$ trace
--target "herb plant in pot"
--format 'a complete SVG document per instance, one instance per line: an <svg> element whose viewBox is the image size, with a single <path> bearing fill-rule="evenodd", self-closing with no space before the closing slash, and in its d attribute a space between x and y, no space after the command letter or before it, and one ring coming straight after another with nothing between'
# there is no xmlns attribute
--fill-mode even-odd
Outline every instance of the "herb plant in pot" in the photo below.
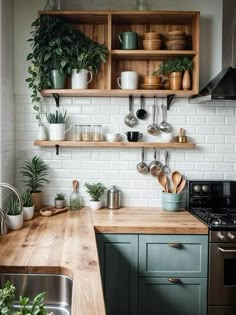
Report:
<svg viewBox="0 0 236 315"><path fill-rule="evenodd" d="M67 112L65 110L65 113L59 113L58 109L57 111L56 109L56 113L46 113L46 118L50 125L49 126L49 140L55 141L59 140L65 140L65 135L71 128L71 127L66 130L65 129L66 116Z"/></svg>
<svg viewBox="0 0 236 315"><path fill-rule="evenodd" d="M60 209L64 208L65 204L65 194L61 193L58 193L55 198L54 203L55 201L55 207L59 209Z"/></svg>
<svg viewBox="0 0 236 315"><path fill-rule="evenodd" d="M23 219L26 220L31 220L33 218L34 214L34 208L33 199L31 194L29 190L24 190L21 194L21 196L23 204Z"/></svg>
<svg viewBox="0 0 236 315"><path fill-rule="evenodd" d="M21 205L20 205L18 200L14 197L11 196L8 201L6 209L6 213L7 225L9 229L13 230L17 230L22 228L23 224L23 214Z"/></svg>
<svg viewBox="0 0 236 315"><path fill-rule="evenodd" d="M85 183L85 185L84 185L87 189L88 194L91 196L90 205L91 210L96 210L101 209L102 205L102 200L100 199L106 188L102 183L97 183L93 184Z"/></svg>
<svg viewBox="0 0 236 315"><path fill-rule="evenodd" d="M35 205L35 212L37 212L41 209L42 205L42 193L40 189L44 186L44 184L50 183L51 182L45 178L48 174L48 167L45 163L40 157L36 156L35 156L30 160L25 160L23 164L22 169L19 173L23 176L23 180L25 184L25 185L30 192L32 196L34 205Z"/></svg>
<svg viewBox="0 0 236 315"><path fill-rule="evenodd" d="M81 32L78 30L74 30L73 34L72 43L73 43L70 52L69 63L69 67L72 74L71 80L72 84L72 89L86 89L91 81L93 77L93 73L97 75L100 68L101 62L106 62L107 54L107 49L104 44L100 44L87 37Z"/></svg>
<svg viewBox="0 0 236 315"><path fill-rule="evenodd" d="M181 90L182 88L182 82L183 72L186 70L191 70L193 66L193 64L192 60L187 57L176 57L176 58L165 60L161 65L160 63L159 69L154 72L153 75L161 75L168 76L171 90Z"/></svg>

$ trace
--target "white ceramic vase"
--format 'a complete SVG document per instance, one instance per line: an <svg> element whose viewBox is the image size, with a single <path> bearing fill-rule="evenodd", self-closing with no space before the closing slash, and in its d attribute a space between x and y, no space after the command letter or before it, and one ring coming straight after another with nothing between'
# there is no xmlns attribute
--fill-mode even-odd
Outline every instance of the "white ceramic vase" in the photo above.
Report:
<svg viewBox="0 0 236 315"><path fill-rule="evenodd" d="M9 229L14 230L18 230L22 228L23 224L23 212L22 214L16 215L8 215L8 214L6 215L7 221L7 225Z"/></svg>
<svg viewBox="0 0 236 315"><path fill-rule="evenodd" d="M90 200L90 206L91 210L97 210L101 209L102 205L102 201L101 200L97 201L94 201Z"/></svg>
<svg viewBox="0 0 236 315"><path fill-rule="evenodd" d="M23 207L23 219L26 220L31 220L33 218L34 214L34 205L30 207Z"/></svg>

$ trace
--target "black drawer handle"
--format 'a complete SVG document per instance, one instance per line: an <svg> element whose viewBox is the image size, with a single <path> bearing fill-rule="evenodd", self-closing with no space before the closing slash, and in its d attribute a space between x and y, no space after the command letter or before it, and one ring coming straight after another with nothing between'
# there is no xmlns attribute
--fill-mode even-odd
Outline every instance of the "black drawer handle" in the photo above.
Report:
<svg viewBox="0 0 236 315"><path fill-rule="evenodd" d="M182 245L181 243L169 243L168 246L179 249L183 246Z"/></svg>
<svg viewBox="0 0 236 315"><path fill-rule="evenodd" d="M175 284L181 284L181 280L177 278L169 278L168 281Z"/></svg>

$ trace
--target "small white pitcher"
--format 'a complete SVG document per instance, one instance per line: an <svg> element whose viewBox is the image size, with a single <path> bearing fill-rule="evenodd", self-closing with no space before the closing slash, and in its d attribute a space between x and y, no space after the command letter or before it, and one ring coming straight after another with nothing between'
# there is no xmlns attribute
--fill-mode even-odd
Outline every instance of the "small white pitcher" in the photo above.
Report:
<svg viewBox="0 0 236 315"><path fill-rule="evenodd" d="M76 69L72 69L72 75L71 79L72 89L86 89L88 88L88 84L92 81L93 76L92 71L88 71L87 69L80 69L79 71ZM90 77L88 80L88 75L90 75Z"/></svg>
<svg viewBox="0 0 236 315"><path fill-rule="evenodd" d="M55 141L59 140L57 141L65 140L65 134L70 130L72 126L70 126L66 131L65 128L65 124L50 124L49 127L49 140Z"/></svg>

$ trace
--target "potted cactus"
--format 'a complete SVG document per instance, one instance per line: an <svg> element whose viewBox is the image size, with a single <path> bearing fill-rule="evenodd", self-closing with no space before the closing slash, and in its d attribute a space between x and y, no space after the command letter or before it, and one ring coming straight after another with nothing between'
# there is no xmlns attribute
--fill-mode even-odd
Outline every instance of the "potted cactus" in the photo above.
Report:
<svg viewBox="0 0 236 315"><path fill-rule="evenodd" d="M34 214L34 208L33 199L31 194L29 190L24 190L21 194L21 196L23 204L23 219L26 220L31 220L33 218Z"/></svg>
<svg viewBox="0 0 236 315"><path fill-rule="evenodd" d="M54 203L55 201L55 207L59 209L64 208L65 202L65 194L61 193L58 193L55 198Z"/></svg>
<svg viewBox="0 0 236 315"><path fill-rule="evenodd" d="M93 184L85 183L85 185L84 185L87 189L87 191L89 194L91 198L90 202L90 206L91 210L96 210L101 209L102 205L102 200L100 199L106 188L102 183L97 183Z"/></svg>
<svg viewBox="0 0 236 315"><path fill-rule="evenodd" d="M7 225L9 229L16 230L21 229L21 228L23 225L23 214L22 209L19 204L19 202L15 197L11 196L9 199L7 204L6 211Z"/></svg>

